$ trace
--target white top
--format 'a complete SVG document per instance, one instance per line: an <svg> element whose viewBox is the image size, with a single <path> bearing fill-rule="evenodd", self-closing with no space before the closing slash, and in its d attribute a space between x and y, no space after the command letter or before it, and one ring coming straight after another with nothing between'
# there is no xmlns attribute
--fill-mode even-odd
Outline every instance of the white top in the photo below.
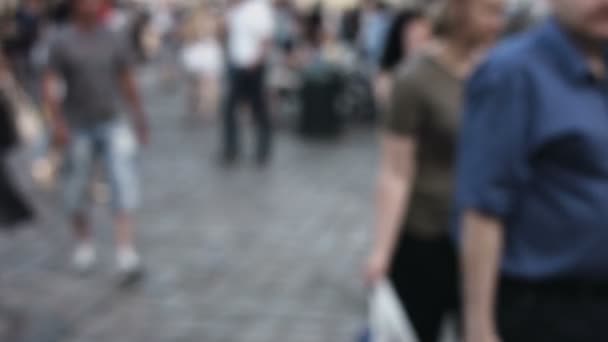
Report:
<svg viewBox="0 0 608 342"><path fill-rule="evenodd" d="M191 73L200 74L211 77L218 77L221 75L223 68L223 55L221 47L219 43L213 39L204 39L185 47L182 53L182 62L185 70Z"/></svg>
<svg viewBox="0 0 608 342"><path fill-rule="evenodd" d="M231 62L238 67L247 67L257 62L261 55L264 42L272 39L274 31L274 16L272 7L267 0L243 0L230 9L227 15L228 35L228 54Z"/></svg>

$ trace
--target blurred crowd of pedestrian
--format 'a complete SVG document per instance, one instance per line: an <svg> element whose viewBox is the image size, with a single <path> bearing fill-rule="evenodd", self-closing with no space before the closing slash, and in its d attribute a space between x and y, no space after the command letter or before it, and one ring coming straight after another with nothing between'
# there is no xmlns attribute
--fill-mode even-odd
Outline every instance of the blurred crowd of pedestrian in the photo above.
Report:
<svg viewBox="0 0 608 342"><path fill-rule="evenodd" d="M162 71L164 84L169 85L179 79L188 83L184 106L187 119L213 121L222 113L231 111L242 95L252 97L252 108L263 107L252 111L260 126L271 126L291 114L297 116L299 131L312 136L338 134L345 119L356 119L374 122L388 100L391 78L397 66L427 40L430 33L430 10L437 1L411 1L397 6L377 0L366 0L340 7L330 3L297 3L289 0L255 1L268 14L256 15L258 9L243 9L245 21L234 18L248 1L171 1L101 0L98 18L108 29L122 35L137 63L154 62ZM25 0L3 9L0 30L3 52L11 63L11 69L28 99L44 112L41 106L42 91L40 79L48 60L50 46L57 34L70 18L70 0ZM252 83L262 82L262 96L249 96L242 82L230 82L242 75L238 67L247 58L239 55L255 48L255 39L264 44L260 78ZM509 31L519 30L528 25L537 13L538 2L514 1L509 11ZM232 120L225 119L226 144L234 144L232 136L237 136ZM321 108L316 108L317 90L325 87L327 91L317 91L328 96ZM246 27L253 17L256 28ZM235 83L243 85L238 89L229 86ZM270 128L260 130L271 132Z"/></svg>
<svg viewBox="0 0 608 342"><path fill-rule="evenodd" d="M89 198L96 193L90 175L105 174L116 226L117 267L127 283L142 278L143 263L135 245L135 213L140 203L136 151L150 140L145 104L139 98L137 70L150 66L159 70L159 86L167 92L183 88L186 125L218 125L221 137L218 160L224 168L232 166L242 158L241 125L251 121L258 139L253 161L262 169L272 162L275 131L286 123L308 138L337 138L348 123L365 123L371 128L380 127L381 148L376 221L371 252L365 266L365 279L371 287L388 278L405 308L420 342L437 342L445 315L456 317L467 342L602 341L608 337L608 267L606 217L608 166L605 162L608 120L605 43L608 39L608 0L507 1L503 0L428 0L395 6L378 0L362 0L344 9L321 2L307 6L287 0L200 1L195 3L88 0L57 1L25 0L7 14L1 14L0 95L1 155L3 161L21 136L32 146L32 176L42 184L53 184L62 163L60 186L76 240L73 264L81 272L89 271L97 259L88 217ZM31 210L13 185L4 165L0 165L0 222L18 223L32 216ZM241 112L249 113L252 120L240 120Z"/></svg>

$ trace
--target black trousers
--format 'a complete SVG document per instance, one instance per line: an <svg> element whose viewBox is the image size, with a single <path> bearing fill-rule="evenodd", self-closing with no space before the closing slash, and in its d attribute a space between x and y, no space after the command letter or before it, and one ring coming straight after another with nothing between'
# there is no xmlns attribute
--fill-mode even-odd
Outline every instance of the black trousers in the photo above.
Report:
<svg viewBox="0 0 608 342"><path fill-rule="evenodd" d="M264 67L261 66L253 69L233 68L229 71L229 89L225 100L224 121L224 157L231 159L236 157L240 151L240 137L237 116L237 111L239 104L246 102L250 105L252 114L257 128L257 155L258 160L264 160L269 157L271 150L272 129L265 96Z"/></svg>
<svg viewBox="0 0 608 342"><path fill-rule="evenodd" d="M457 257L456 252L451 240L447 236L428 240L406 236L401 239L393 261L390 277L418 336L420 342L434 342L438 341L443 321L447 314L453 314L459 319L459 277Z"/></svg>
<svg viewBox="0 0 608 342"><path fill-rule="evenodd" d="M502 279L498 300L497 311L497 323L500 336L503 342L536 342L540 341L563 342L591 342L608 341L608 287L599 288L595 285L549 284L534 284Z"/></svg>

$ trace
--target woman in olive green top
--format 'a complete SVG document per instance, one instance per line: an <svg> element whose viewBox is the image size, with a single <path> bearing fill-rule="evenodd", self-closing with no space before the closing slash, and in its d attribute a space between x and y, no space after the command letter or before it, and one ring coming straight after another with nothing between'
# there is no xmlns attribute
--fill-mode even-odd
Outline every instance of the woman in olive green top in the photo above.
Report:
<svg viewBox="0 0 608 342"><path fill-rule="evenodd" d="M421 342L437 341L443 317L451 311L458 313L458 264L454 247L448 236L449 214L451 205L454 162L460 122L460 109L465 81L485 49L493 42L503 28L504 0L446 0L438 16L435 38L419 55L409 61L400 72L394 85L391 102L383 131L375 241L366 268L366 277L370 286L387 276L392 281Z"/></svg>

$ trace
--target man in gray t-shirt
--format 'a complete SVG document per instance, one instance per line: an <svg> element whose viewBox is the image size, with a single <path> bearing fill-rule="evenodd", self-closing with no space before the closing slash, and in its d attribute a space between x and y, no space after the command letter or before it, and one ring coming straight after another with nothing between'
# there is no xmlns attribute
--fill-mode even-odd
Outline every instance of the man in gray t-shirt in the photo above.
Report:
<svg viewBox="0 0 608 342"><path fill-rule="evenodd" d="M50 112L54 142L65 150L65 182L63 186L66 208L72 219L75 234L78 244L72 261L79 271L88 271L96 260L87 214L88 195L90 175L95 163L99 158L112 189L112 205L115 216L118 269L128 283L141 275L140 259L133 245L133 213L138 205L138 179L135 169L135 156L138 145L128 124L121 114L123 97L129 106L139 143L145 144L148 139L146 116L141 105L134 76L132 72L132 61L129 49L117 35L113 33L97 19L103 0L72 0L74 20L59 32L51 47L44 85L46 107ZM65 97L62 102L57 95L57 84L60 79L65 85Z"/></svg>
<svg viewBox="0 0 608 342"><path fill-rule="evenodd" d="M67 86L67 91L63 109L63 113L69 124L78 127L88 127L115 119L121 110L120 105L120 78L131 66L132 61L128 47L124 46L118 36L105 27L100 26L85 30L76 25L69 25L60 31L51 48L49 59L49 67L63 78Z"/></svg>

